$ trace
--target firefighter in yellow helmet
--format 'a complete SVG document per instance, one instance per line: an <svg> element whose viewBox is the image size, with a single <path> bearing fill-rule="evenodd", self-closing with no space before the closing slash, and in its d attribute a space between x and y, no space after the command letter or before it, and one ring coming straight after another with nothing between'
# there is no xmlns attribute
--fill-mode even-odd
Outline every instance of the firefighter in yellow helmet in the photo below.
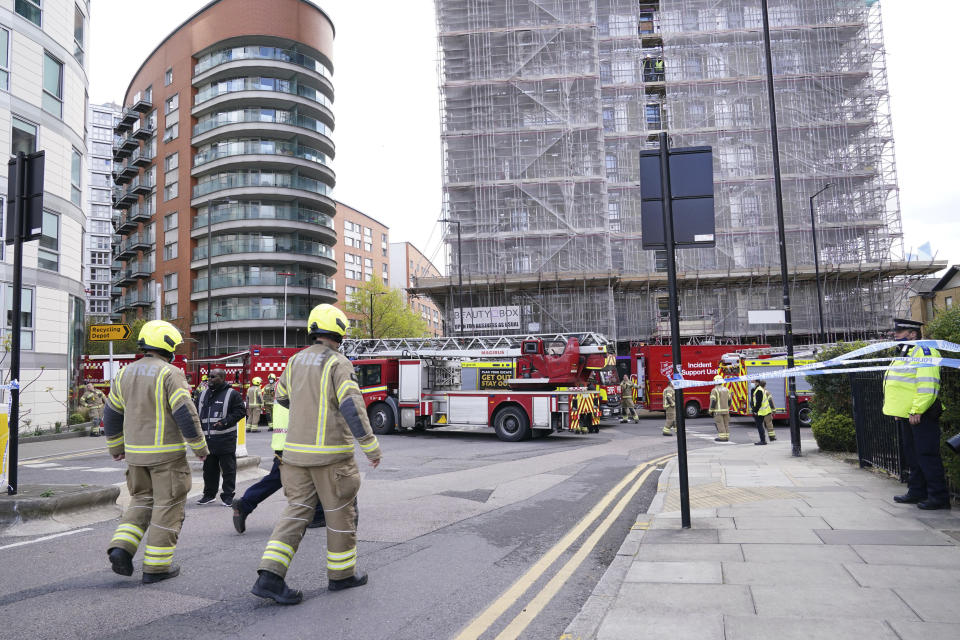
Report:
<svg viewBox="0 0 960 640"><path fill-rule="evenodd" d="M662 435L667 436L675 435L677 431L676 414L676 406L675 391L673 385L673 381L669 381L663 390L662 395L665 414L665 422L662 431Z"/></svg>
<svg viewBox="0 0 960 640"><path fill-rule="evenodd" d="M730 404L730 391L724 385L724 378L720 375L714 376L715 387L711 390L709 412L714 418L718 434L714 441L721 442L729 442Z"/></svg>
<svg viewBox="0 0 960 640"><path fill-rule="evenodd" d="M268 426L268 431L273 431L273 407L275 400L276 375L270 372L267 383L262 388L263 405L262 410Z"/></svg>
<svg viewBox="0 0 960 640"><path fill-rule="evenodd" d="M357 553L357 513L355 500L360 487L359 469L354 458L354 448L357 443L374 468L381 460L379 444L371 429L352 364L338 350L347 328L347 319L343 312L329 304L320 304L311 311L307 324L308 332L315 343L290 358L277 384L276 403L289 409L289 420L280 473L288 502L268 541L258 569L259 576L252 590L255 595L284 604L296 604L302 600L302 593L286 586L285 576L319 500L323 504L327 526L327 564L328 590L335 591L367 584L367 575L356 571Z"/></svg>
<svg viewBox="0 0 960 640"><path fill-rule="evenodd" d="M170 364L175 350L183 341L179 331L168 322L155 320L144 324L139 335L139 347L147 355L123 368L113 380L104 413L104 428L109 451L115 460L128 460L127 485L131 500L109 544L108 555L113 571L129 577L133 571L132 559L146 534L142 583L149 584L176 577L180 568L171 563L185 513L184 504L192 483L186 452L188 446L201 461L208 453L196 408L191 399L189 386L181 370Z"/></svg>
<svg viewBox="0 0 960 640"><path fill-rule="evenodd" d="M247 391L246 397L247 411L246 428L248 432L259 432L259 422L263 404L263 394L260 386L262 382L261 377L255 377L251 380L251 384Z"/></svg>

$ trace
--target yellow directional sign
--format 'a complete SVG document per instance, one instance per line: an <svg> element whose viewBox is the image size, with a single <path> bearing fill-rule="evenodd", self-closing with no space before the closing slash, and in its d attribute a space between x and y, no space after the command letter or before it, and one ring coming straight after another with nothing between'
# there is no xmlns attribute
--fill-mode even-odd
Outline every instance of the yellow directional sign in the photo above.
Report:
<svg viewBox="0 0 960 640"><path fill-rule="evenodd" d="M102 341L125 340L130 334L130 327L125 324L95 324L90 326L90 332L89 339L92 341Z"/></svg>

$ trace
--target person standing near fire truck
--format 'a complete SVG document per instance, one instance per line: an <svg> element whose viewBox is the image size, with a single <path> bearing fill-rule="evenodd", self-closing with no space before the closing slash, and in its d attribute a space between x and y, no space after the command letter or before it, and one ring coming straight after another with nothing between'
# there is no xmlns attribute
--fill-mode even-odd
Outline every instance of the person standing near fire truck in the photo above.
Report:
<svg viewBox="0 0 960 640"><path fill-rule="evenodd" d="M263 394L260 386L262 382L261 377L254 377L248 390L246 395L247 409L246 430L249 432L259 432L259 421L263 404Z"/></svg>
<svg viewBox="0 0 960 640"><path fill-rule="evenodd" d="M663 404L665 411L665 422L662 433L665 437L675 435L677 430L676 421L676 408L675 391L671 380L663 390Z"/></svg>
<svg viewBox="0 0 960 640"><path fill-rule="evenodd" d="M319 501L323 504L327 522L327 564L328 590L335 591L367 584L367 574L357 573L357 514L355 500L360 488L360 474L353 454L357 443L375 469L380 464L381 454L377 438L372 432L353 366L338 350L349 323L344 313L332 305L320 304L311 311L307 322L308 334L315 342L289 359L277 385L276 403L290 409L288 431L279 472L288 502L268 541L258 569L258 578L251 591L255 595L283 604L296 604L302 600L302 593L287 586L285 576Z"/></svg>
<svg viewBox="0 0 960 640"><path fill-rule="evenodd" d="M773 424L773 410L775 405L772 393L767 388L767 384L765 380L760 380L759 384L765 395L766 406L761 411L764 427L771 442L776 440L776 433Z"/></svg>
<svg viewBox="0 0 960 640"><path fill-rule="evenodd" d="M639 416L636 410L633 398L633 390L638 386L630 376L624 376L620 386L621 392L621 412L620 423L627 423L631 418L631 413L635 423L639 423Z"/></svg>
<svg viewBox="0 0 960 640"><path fill-rule="evenodd" d="M754 384L751 394L750 407L754 415L755 426L757 429L759 437L759 441L755 442L756 445L767 445L764 421L764 417L770 413L770 407L765 388L757 380Z"/></svg>
<svg viewBox="0 0 960 640"><path fill-rule="evenodd" d="M264 385L262 393L263 397L263 404L262 411L265 416L268 427L268 431L273 431L273 408L275 400L276 374L270 373L268 377L267 385Z"/></svg>
<svg viewBox="0 0 960 640"><path fill-rule="evenodd" d="M87 383L85 392L80 399L80 406L87 409L88 415L88 419L91 423L90 436L95 437L100 435L102 426L103 413L106 402L106 396L91 383Z"/></svg>
<svg viewBox="0 0 960 640"><path fill-rule="evenodd" d="M714 376L715 387L711 390L710 399L709 412L714 418L718 434L714 441L721 442L729 442L730 404L730 392L724 385L724 379L721 375Z"/></svg>

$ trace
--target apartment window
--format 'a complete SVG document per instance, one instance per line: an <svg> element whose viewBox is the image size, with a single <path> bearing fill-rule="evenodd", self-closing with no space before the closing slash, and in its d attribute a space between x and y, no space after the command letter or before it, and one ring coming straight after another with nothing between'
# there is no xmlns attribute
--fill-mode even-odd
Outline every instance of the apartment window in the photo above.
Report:
<svg viewBox="0 0 960 640"><path fill-rule="evenodd" d="M45 111L62 118L63 84L63 63L58 60L47 52L44 52L43 67L43 78L42 107Z"/></svg>
<svg viewBox="0 0 960 640"><path fill-rule="evenodd" d="M15 12L40 27L42 20L41 0L16 0L15 5Z"/></svg>
<svg viewBox="0 0 960 640"><path fill-rule="evenodd" d="M364 245L364 250L368 252L372 252L372 243L370 242L365 242Z"/></svg>
<svg viewBox="0 0 960 640"><path fill-rule="evenodd" d="M953 303L953 301L952 296L947 296L944 301L945 303L945 308L949 310L950 309L952 309Z"/></svg>
<svg viewBox="0 0 960 640"><path fill-rule="evenodd" d="M107 143L99 142L92 142L92 153L96 155L103 156L110 156L112 153L112 148L111 144Z"/></svg>
<svg viewBox="0 0 960 640"><path fill-rule="evenodd" d="M34 289L23 287L21 291L22 300L21 315L21 348L25 350L33 350ZM13 293L11 284L7 284L4 289L6 301L6 328L8 334L12 328L13 320Z"/></svg>
<svg viewBox="0 0 960 640"><path fill-rule="evenodd" d="M107 220L89 220L89 233L113 234L114 230L111 221Z"/></svg>
<svg viewBox="0 0 960 640"><path fill-rule="evenodd" d="M348 284L345 288L345 292L348 296L358 291L358 287L349 286Z"/></svg>
<svg viewBox="0 0 960 640"><path fill-rule="evenodd" d="M178 242L174 241L164 245L164 260L170 260L174 259L178 257Z"/></svg>
<svg viewBox="0 0 960 640"><path fill-rule="evenodd" d="M106 142L112 141L113 137L112 129L98 126L91 126L91 139L95 141Z"/></svg>
<svg viewBox="0 0 960 640"><path fill-rule="evenodd" d="M72 149L71 172L71 200L76 206L81 206L81 184L82 162L82 154L75 148Z"/></svg>
<svg viewBox="0 0 960 640"><path fill-rule="evenodd" d="M38 268L54 271L58 271L59 265L59 215L48 211L43 211L42 228L42 232L39 243L38 254Z"/></svg>
<svg viewBox="0 0 960 640"><path fill-rule="evenodd" d="M170 171L178 168L178 151L165 157L164 163L164 167L165 171Z"/></svg>
<svg viewBox="0 0 960 640"><path fill-rule="evenodd" d="M179 106L179 94L175 94L169 98L165 101L165 115L177 110Z"/></svg>
<svg viewBox="0 0 960 640"><path fill-rule="evenodd" d="M10 32L7 28L0 27L0 89L9 90L9 68L10 36Z"/></svg>
<svg viewBox="0 0 960 640"><path fill-rule="evenodd" d="M170 318L170 319L179 317L178 310L178 304L174 303L172 304L168 304L163 306L163 317L166 318Z"/></svg>
<svg viewBox="0 0 960 640"><path fill-rule="evenodd" d="M369 269L373 267L373 262L371 258L365 258L364 261L364 266Z"/></svg>
<svg viewBox="0 0 960 640"><path fill-rule="evenodd" d="M173 212L164 216L164 231L169 231L178 228L178 212Z"/></svg>
<svg viewBox="0 0 960 640"><path fill-rule="evenodd" d="M111 245L110 238L103 236L97 236L89 235L88 240L89 248L92 250L109 250Z"/></svg>
<svg viewBox="0 0 960 640"><path fill-rule="evenodd" d="M178 182L174 180L173 182L164 186L164 201L168 201L177 197L178 197Z"/></svg>
<svg viewBox="0 0 960 640"><path fill-rule="evenodd" d="M104 282L109 282L111 279L111 274L110 269L102 268L90 268L90 274L91 280L95 281Z"/></svg>
<svg viewBox="0 0 960 640"><path fill-rule="evenodd" d="M178 275L175 271L174 273L165 274L163 277L163 285L165 291L169 291L174 290L178 288Z"/></svg>
<svg viewBox="0 0 960 640"><path fill-rule="evenodd" d="M164 86L168 86L172 83L173 79L173 72L172 67L166 70L164 78Z"/></svg>
<svg viewBox="0 0 960 640"><path fill-rule="evenodd" d="M85 17L79 6L75 5L74 36L75 47L74 56L78 62L83 63L84 43Z"/></svg>
<svg viewBox="0 0 960 640"><path fill-rule="evenodd" d="M89 311L91 315L106 315L110 313L110 302L107 300L89 300Z"/></svg>
<svg viewBox="0 0 960 640"><path fill-rule="evenodd" d="M372 237L372 230L369 228L364 227L363 233L364 231L364 236L371 237Z"/></svg>
<svg viewBox="0 0 960 640"><path fill-rule="evenodd" d="M103 189L91 188L91 202L100 203L111 203L110 191Z"/></svg>
<svg viewBox="0 0 960 640"><path fill-rule="evenodd" d="M102 284L90 284L90 296L97 297L109 297L109 290L108 285Z"/></svg>
<svg viewBox="0 0 960 640"><path fill-rule="evenodd" d="M37 126L13 115L12 120L11 154L14 155L21 151L27 154L33 153L37 147Z"/></svg>
<svg viewBox="0 0 960 640"><path fill-rule="evenodd" d="M110 262L110 253L91 252L90 257L91 257L90 262L91 265L102 266L109 266Z"/></svg>
<svg viewBox="0 0 960 640"><path fill-rule="evenodd" d="M177 138L179 134L179 128L178 123L174 123L166 127L164 134L163 141L168 142Z"/></svg>

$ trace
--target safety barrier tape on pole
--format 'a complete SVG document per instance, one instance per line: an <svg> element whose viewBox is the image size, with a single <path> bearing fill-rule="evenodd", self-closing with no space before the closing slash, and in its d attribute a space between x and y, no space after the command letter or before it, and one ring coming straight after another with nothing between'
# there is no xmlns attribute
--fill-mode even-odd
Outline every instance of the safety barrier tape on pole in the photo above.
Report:
<svg viewBox="0 0 960 640"><path fill-rule="evenodd" d="M831 375L870 371L904 371L933 366L943 366L960 369L960 359L926 356L902 356L852 360L854 358L906 345L934 348L944 351L960 352L960 344L939 340L915 340L911 341L888 341L866 346L826 361L796 366L792 368L725 378L722 384L793 377L800 375L804 376ZM686 388L716 385L715 381L687 380L676 374L673 381L674 388ZM869 363L897 361L895 366L848 366Z"/></svg>

